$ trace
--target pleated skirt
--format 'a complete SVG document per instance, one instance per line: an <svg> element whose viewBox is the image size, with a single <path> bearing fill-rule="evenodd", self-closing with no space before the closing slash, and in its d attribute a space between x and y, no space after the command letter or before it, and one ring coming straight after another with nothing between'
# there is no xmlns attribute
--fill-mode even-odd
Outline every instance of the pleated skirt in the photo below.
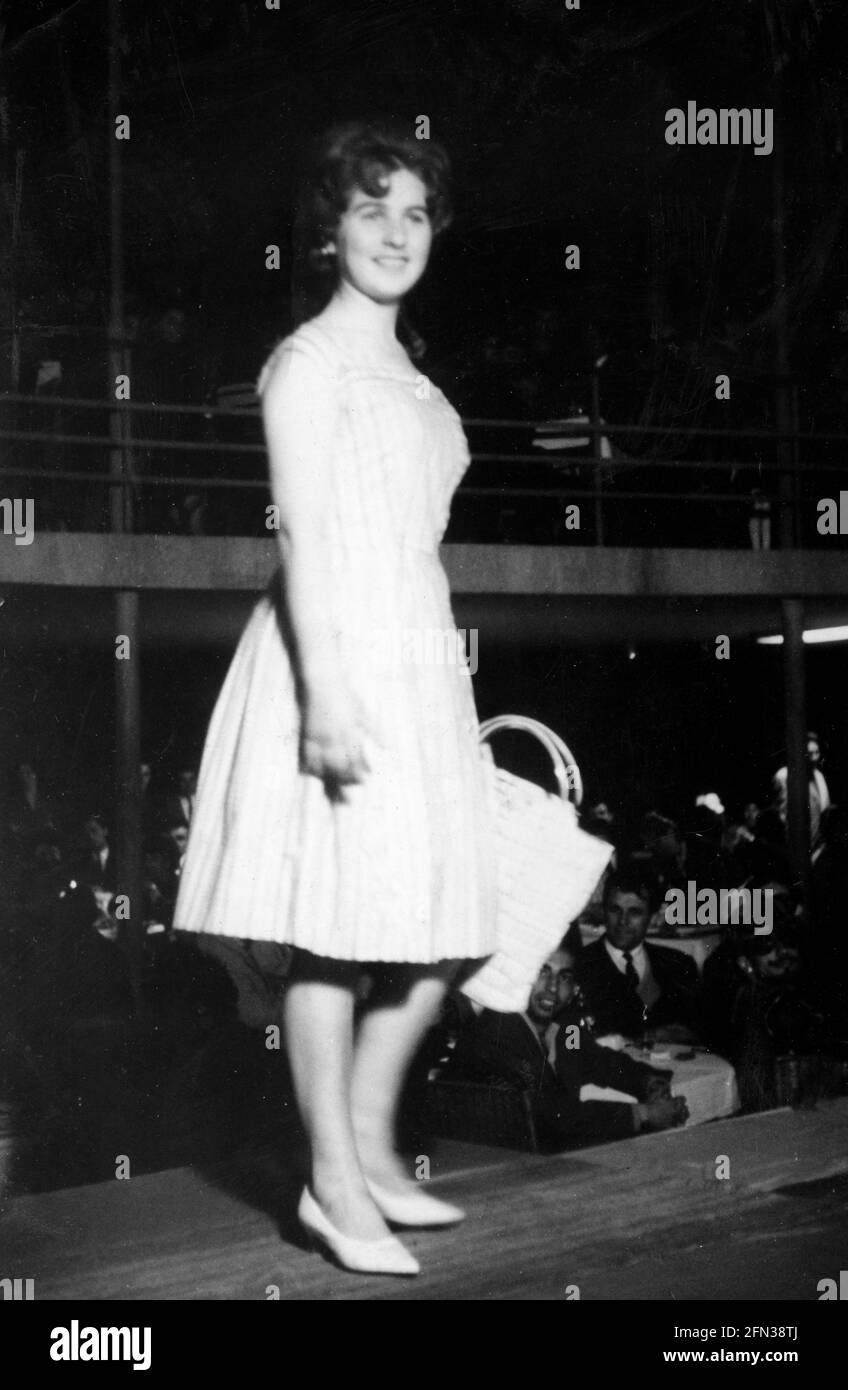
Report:
<svg viewBox="0 0 848 1390"><path fill-rule="evenodd" d="M329 797L321 780L299 770L301 712L279 574L256 606L235 653L210 721L200 771L193 819L174 917L177 930L284 943L336 960L421 962L484 957L494 950L496 894L491 784L480 753L470 671L443 640L427 647L404 640L394 612L395 638L376 661L372 642L367 661L353 657L354 683L377 732L378 744L366 781L347 788L345 801ZM418 564L411 604L417 634L455 632L444 574L436 559ZM362 653L368 644L350 642L349 651Z"/></svg>

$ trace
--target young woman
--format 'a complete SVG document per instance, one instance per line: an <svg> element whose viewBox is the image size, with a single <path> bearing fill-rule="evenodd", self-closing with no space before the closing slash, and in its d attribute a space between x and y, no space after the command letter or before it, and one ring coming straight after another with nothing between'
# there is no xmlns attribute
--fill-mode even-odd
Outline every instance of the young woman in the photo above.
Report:
<svg viewBox="0 0 848 1390"><path fill-rule="evenodd" d="M446 154L436 145L380 125L358 123L331 130L320 145L301 223L308 251L329 277L329 303L277 346L259 381L274 501L279 513L280 569L255 609L235 655L209 727L175 919L179 929L286 942L296 949L285 1005L285 1034L299 1105L311 1143L311 1176L298 1207L302 1225L350 1270L415 1274L419 1265L386 1225L437 1226L461 1220L463 1214L409 1179L395 1149L395 1115L408 1066L460 962L494 950L495 894L488 803L470 676L458 650L446 579L438 554L452 495L470 460L459 418L440 391L414 366L395 334L402 300L425 272L434 239L450 222ZM353 1019L357 986L365 965L373 983L365 1009Z"/></svg>

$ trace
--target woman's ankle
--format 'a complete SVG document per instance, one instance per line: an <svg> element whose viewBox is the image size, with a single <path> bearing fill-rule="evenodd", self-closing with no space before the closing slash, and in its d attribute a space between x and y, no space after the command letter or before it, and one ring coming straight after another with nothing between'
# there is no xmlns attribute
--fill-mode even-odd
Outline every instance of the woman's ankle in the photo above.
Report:
<svg viewBox="0 0 848 1390"><path fill-rule="evenodd" d="M371 1146L367 1145L360 1146L359 1151L361 1166L367 1180L386 1186L395 1187L408 1184L410 1180L406 1165L393 1146L383 1144Z"/></svg>
<svg viewBox="0 0 848 1390"><path fill-rule="evenodd" d="M379 1211L370 1195L363 1179L352 1181L335 1174L328 1177L315 1172L308 1186L313 1197L329 1221L343 1234L356 1239L373 1240L385 1238L390 1232Z"/></svg>

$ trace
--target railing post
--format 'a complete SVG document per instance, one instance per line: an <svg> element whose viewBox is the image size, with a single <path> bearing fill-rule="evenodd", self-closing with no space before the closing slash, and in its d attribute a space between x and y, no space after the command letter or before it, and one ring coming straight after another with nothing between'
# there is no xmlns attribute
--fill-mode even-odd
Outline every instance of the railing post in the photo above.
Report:
<svg viewBox="0 0 848 1390"><path fill-rule="evenodd" d="M782 599L781 604L783 643L785 738L787 757L787 845L792 872L807 902L810 864L810 831L809 778L807 754L805 680L803 640L803 601L796 599Z"/></svg>
<svg viewBox="0 0 848 1390"><path fill-rule="evenodd" d="M772 259L774 294L773 357L775 373L778 379L775 389L775 416L777 447L777 460L781 466L778 476L779 503L778 512L778 543L781 549L797 547L796 525L797 507L794 494L793 459L789 436L791 429L791 409L786 378L789 370L789 340L787 316L787 279L785 242L786 228L785 205L785 173L784 169L782 79L779 73L774 76L774 108L776 116L777 132L771 164L772 182Z"/></svg>
<svg viewBox="0 0 848 1390"><path fill-rule="evenodd" d="M137 590L117 590L114 599L115 642L116 754L115 783L117 887L129 914L122 916L122 942L128 954L133 994L137 1008L141 1003L143 932L141 841L140 734L140 667L139 598ZM124 372L125 358L121 156L114 125L120 103L120 0L109 0L108 119L110 194L110 238L109 395L115 400L116 377ZM109 411L109 434L115 445L110 452L110 473L115 485L110 488L110 516L112 530L119 533L132 529L131 500L128 494L125 413L119 408Z"/></svg>
<svg viewBox="0 0 848 1390"><path fill-rule="evenodd" d="M792 412L787 385L781 382L776 387L775 405L777 450L777 460L781 466L778 476L779 502L778 517L778 540L781 549L794 548L798 545L797 523L799 514L797 468L791 437L792 427Z"/></svg>
<svg viewBox="0 0 848 1390"><path fill-rule="evenodd" d="M140 732L141 708L139 598L137 590L117 590L114 599L116 635L126 641L115 659L116 733L116 850L119 893L127 898L129 911L122 923L122 942L129 959L133 993L137 1006L141 1001L141 989L144 923L141 843Z"/></svg>
<svg viewBox="0 0 848 1390"><path fill-rule="evenodd" d="M790 395L790 407L793 436L788 451L791 457L792 471L793 525L794 545L799 548L803 548L804 544L802 513L802 485L800 461L800 442L798 438L800 427L800 414L799 391L797 382L793 382Z"/></svg>
<svg viewBox="0 0 848 1390"><path fill-rule="evenodd" d="M595 462L593 472L594 476L595 502L594 512L595 518L595 544L601 547L604 543L603 511L601 494L602 488L602 441L600 429L600 378L597 368L592 372L591 387L591 423L593 427L592 443Z"/></svg>

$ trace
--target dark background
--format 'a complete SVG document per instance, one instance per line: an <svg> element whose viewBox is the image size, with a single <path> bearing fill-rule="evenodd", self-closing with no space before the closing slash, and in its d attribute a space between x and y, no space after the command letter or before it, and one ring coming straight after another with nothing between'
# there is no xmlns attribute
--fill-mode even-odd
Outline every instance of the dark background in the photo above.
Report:
<svg viewBox="0 0 848 1390"><path fill-rule="evenodd" d="M446 373L462 347L489 332L506 338L530 305L554 307L566 317L560 359L572 370L586 370L600 346L622 378L640 376L636 397L656 373L670 377L652 408L703 410L708 396L674 377L722 365L742 377L771 369L774 298L770 229L776 156L756 157L751 149L669 147L665 142L665 110L693 99L708 107L783 105L774 122L785 165L785 226L793 371L820 389L844 354L848 258L843 229L847 189L844 162L848 17L840 0L586 0L580 11L567 11L559 0L395 0L282 0L279 12L256 0L123 0L122 110L132 118L132 138L121 147L125 185L124 250L129 307L144 316L178 299L189 314L199 353L225 352L252 374L269 343L288 327L291 215L297 174L305 140L333 120L382 111L408 121L428 114L432 137L446 142L456 166L457 221L414 305L425 337ZM106 0L5 2L2 59L6 110L2 144L7 205L13 194L16 157L23 155L17 239L3 227L3 251L11 263L19 322L102 333L108 289L108 153L111 125L107 96ZM564 272L564 247L581 244L581 272ZM266 271L264 247L280 244L284 268Z"/></svg>
<svg viewBox="0 0 848 1390"><path fill-rule="evenodd" d="M782 650L733 644L730 661L716 661L713 647L672 645L639 647L631 660L624 645L519 649L488 644L482 631L475 687L481 718L509 711L540 717L564 735L585 775L587 799L605 798L629 831L644 811L653 808L686 821L697 793L718 790L730 814L739 815L746 800L767 798L770 776L783 761ZM35 750L44 765L46 784L53 790L69 789L74 809L111 808L114 663L109 653L33 650L3 663L2 705L6 722L17 730L19 753ZM183 758L199 760L206 724L228 665L229 652L188 647L183 651L149 649L143 656L143 746L161 786ZM806 651L810 722L825 740L829 757L825 767L834 799L844 799L848 741L844 718L848 655L840 647ZM497 756L518 770L545 777L545 762L514 737L500 741Z"/></svg>

